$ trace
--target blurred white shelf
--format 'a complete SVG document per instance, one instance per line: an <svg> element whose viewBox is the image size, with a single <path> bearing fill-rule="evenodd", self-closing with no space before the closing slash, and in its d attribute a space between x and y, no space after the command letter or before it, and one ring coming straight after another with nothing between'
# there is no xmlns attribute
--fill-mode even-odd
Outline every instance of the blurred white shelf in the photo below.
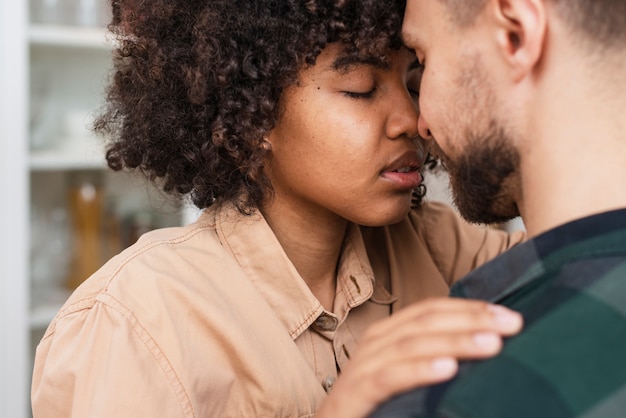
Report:
<svg viewBox="0 0 626 418"><path fill-rule="evenodd" d="M70 153L56 150L47 150L45 151L34 151L30 153L29 160L29 167L31 171L45 171L68 170L95 169L106 169L106 164L103 152L95 150L91 151Z"/></svg>
<svg viewBox="0 0 626 418"><path fill-rule="evenodd" d="M111 49L114 43L111 35L108 35L106 29L97 27L62 26L39 24L31 24L28 30L29 41L34 45L55 46L84 48Z"/></svg>

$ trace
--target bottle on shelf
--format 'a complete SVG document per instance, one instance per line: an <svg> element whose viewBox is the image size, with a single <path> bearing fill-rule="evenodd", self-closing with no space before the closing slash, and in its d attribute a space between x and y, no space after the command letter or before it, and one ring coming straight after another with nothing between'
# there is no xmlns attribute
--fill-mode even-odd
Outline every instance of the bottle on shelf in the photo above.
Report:
<svg viewBox="0 0 626 418"><path fill-rule="evenodd" d="M102 185L102 173L97 171L78 171L70 174L70 186L68 190L68 204L70 216L72 244L73 249L69 273L66 284L68 288L74 289L102 265L102 252L101 229L103 220L104 196Z"/></svg>

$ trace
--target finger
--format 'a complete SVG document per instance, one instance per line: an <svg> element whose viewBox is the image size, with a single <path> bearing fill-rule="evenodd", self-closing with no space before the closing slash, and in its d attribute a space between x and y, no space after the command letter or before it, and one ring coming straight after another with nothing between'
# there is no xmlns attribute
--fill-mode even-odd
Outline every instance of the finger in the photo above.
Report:
<svg viewBox="0 0 626 418"><path fill-rule="evenodd" d="M348 393L352 396L355 391L362 393L359 404L354 406L363 409L361 416L369 414L377 405L393 396L414 388L443 382L453 377L458 372L458 363L454 358L439 357L434 359L420 361L408 365L404 364L391 364L370 379L362 379L350 382L349 391L343 390L346 383L346 380L337 383L337 392L333 389L331 396L340 396L340 392Z"/></svg>
<svg viewBox="0 0 626 418"><path fill-rule="evenodd" d="M460 311L478 311L486 309L491 304L487 302L480 300L445 297L438 297L436 298L430 298L410 305L394 313L395 316L400 318L404 316L418 316L425 312L435 310Z"/></svg>
<svg viewBox="0 0 626 418"><path fill-rule="evenodd" d="M353 400L359 400L350 407L353 417L367 416L379 404L392 396L413 388L443 382L453 377L458 369L458 362L452 358L438 357L434 359L426 359L408 364L392 363L373 374L369 373L365 374L361 372L344 373L338 380L329 396L326 400L322 409L332 411L322 416L348 416L349 414L339 412L340 408ZM335 399L343 399L336 403ZM353 413L359 409L360 413Z"/></svg>
<svg viewBox="0 0 626 418"><path fill-rule="evenodd" d="M410 363L426 359L432 359L438 357L451 357L461 359L478 359L490 357L501 351L503 344L502 338L499 334L487 332L461 334L457 333L429 335L425 338L413 337L398 341L388 347L378 358L381 364L398 362L403 363Z"/></svg>
<svg viewBox="0 0 626 418"><path fill-rule="evenodd" d="M376 351L367 349L357 352L360 363L361 373L376 375L379 371L387 369L390 364L401 364L409 366L425 361L430 361L439 357L445 357L459 359L484 359L495 355L501 351L503 344L501 335L493 333L469 333L463 334L454 333L450 334L437 334L424 337L413 337L393 342ZM367 357L367 361L361 360Z"/></svg>
<svg viewBox="0 0 626 418"><path fill-rule="evenodd" d="M433 298L413 304L401 310L394 313L390 318L391 322L402 322L421 317L421 316L435 312L457 312L482 314L486 311L498 317L517 316L517 312L511 310L501 305L496 305L483 301L467 299L453 298Z"/></svg>
<svg viewBox="0 0 626 418"><path fill-rule="evenodd" d="M452 378L458 372L458 363L456 359L449 357L437 357L432 359L424 359L420 361L407 364L401 363L391 364L379 374L376 383L378 386L377 390L381 393L386 393L392 395L421 386L431 385L443 382Z"/></svg>
<svg viewBox="0 0 626 418"><path fill-rule="evenodd" d="M386 393L390 396L420 386L436 384L452 378L458 370L458 360L465 359L482 359L490 357L501 351L502 347L502 338L496 334L485 333L470 336L448 335L431 338L427 344L417 344L396 355L391 354L390 359L381 359L381 367L376 375L374 383L379 394Z"/></svg>
<svg viewBox="0 0 626 418"><path fill-rule="evenodd" d="M523 325L523 318L519 313L511 311L503 307L492 305L487 305L480 309L443 310L433 309L422 313L418 316L413 318L408 318L400 323L387 325L403 325L395 329L403 329L410 332L416 332L426 334L434 332L476 331L491 331L499 333L503 335L513 335L520 331Z"/></svg>
<svg viewBox="0 0 626 418"><path fill-rule="evenodd" d="M371 340L371 349L382 349L382 346L394 344L399 340L410 338L414 336L427 338L429 334L494 332L507 336L513 335L519 332L523 325L523 319L521 315L506 308L483 303L478 305L474 304L456 303L452 304L430 304L428 309L418 309L419 315L405 315L399 320L391 318L381 321L370 328L364 337L364 340Z"/></svg>

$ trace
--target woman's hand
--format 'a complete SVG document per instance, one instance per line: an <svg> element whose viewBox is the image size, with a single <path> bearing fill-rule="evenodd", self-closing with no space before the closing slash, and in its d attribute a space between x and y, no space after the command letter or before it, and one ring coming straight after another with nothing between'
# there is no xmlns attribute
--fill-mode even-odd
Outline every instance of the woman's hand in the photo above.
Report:
<svg viewBox="0 0 626 418"><path fill-rule="evenodd" d="M437 298L414 304L373 325L368 329L348 365L337 380L328 396L317 413L316 418L330 417L357 418L368 416L379 404L393 396L416 387L439 383L453 377L458 369L457 359L480 359L496 355L502 349L502 337L514 335L521 330L523 322L521 315L504 307L490 304L486 302L451 298Z"/></svg>

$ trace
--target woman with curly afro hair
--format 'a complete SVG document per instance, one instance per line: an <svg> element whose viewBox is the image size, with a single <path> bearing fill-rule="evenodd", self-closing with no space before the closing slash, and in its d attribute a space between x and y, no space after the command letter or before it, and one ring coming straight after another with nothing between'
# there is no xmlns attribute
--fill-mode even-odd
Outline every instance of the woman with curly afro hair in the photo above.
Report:
<svg viewBox="0 0 626 418"><path fill-rule="evenodd" d="M112 29L117 42L106 108L95 127L109 138L106 157L113 170L138 170L177 199L190 199L202 212L197 221L187 226L152 231L103 266L75 291L51 324L38 347L33 378L32 398L34 417L365 417L380 403L403 390L448 379L456 372L456 358L481 358L498 352L501 337L516 332L521 327L518 315L482 302L447 299L448 287L466 273L510 247L522 237L464 224L449 207L432 202L413 203L423 192L421 172L429 153L417 130L420 65L399 38L405 3L401 0L114 0Z"/></svg>

